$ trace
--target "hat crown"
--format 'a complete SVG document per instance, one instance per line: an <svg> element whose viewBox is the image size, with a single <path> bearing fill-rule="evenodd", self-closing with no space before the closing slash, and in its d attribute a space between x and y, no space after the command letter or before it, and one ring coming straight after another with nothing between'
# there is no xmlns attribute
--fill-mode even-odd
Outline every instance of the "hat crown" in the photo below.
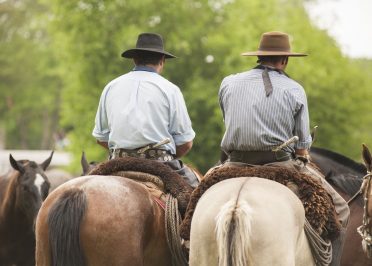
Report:
<svg viewBox="0 0 372 266"><path fill-rule="evenodd" d="M288 36L286 33L278 32L270 32L262 34L258 50L261 51L275 51L290 52L291 49Z"/></svg>
<svg viewBox="0 0 372 266"><path fill-rule="evenodd" d="M163 40L161 36L157 34L153 33L143 33L138 36L138 37L136 45L136 48L140 48L142 49L146 48L163 50L164 49Z"/></svg>
<svg viewBox="0 0 372 266"><path fill-rule="evenodd" d="M142 33L138 35L138 36L135 48L129 49L125 51L122 53L122 57L129 58L134 58L136 55L138 51L146 51L150 52L163 54L166 58L175 58L177 57L168 52L164 50L164 48L163 39L161 35L154 33Z"/></svg>
<svg viewBox="0 0 372 266"><path fill-rule="evenodd" d="M289 35L283 32L275 31L270 32L262 33L259 45L257 51L251 51L242 53L243 56L287 56L298 57L307 56L307 54L301 53L292 52L289 39Z"/></svg>

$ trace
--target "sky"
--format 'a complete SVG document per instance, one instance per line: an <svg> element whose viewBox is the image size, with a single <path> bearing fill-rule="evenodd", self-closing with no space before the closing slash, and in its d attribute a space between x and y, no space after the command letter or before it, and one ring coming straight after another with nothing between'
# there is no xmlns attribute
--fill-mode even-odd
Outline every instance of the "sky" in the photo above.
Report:
<svg viewBox="0 0 372 266"><path fill-rule="evenodd" d="M354 58L358 58L362 57L372 59L372 0L318 0L316 1L311 1L306 4L306 8L312 21L320 28L328 31L329 35L333 37L339 45L343 53L347 56Z"/></svg>

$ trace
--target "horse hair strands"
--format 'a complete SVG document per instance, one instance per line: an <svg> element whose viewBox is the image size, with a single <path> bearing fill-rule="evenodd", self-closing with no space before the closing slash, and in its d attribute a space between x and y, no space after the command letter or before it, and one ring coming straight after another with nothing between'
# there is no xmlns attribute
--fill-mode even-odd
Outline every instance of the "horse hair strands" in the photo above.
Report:
<svg viewBox="0 0 372 266"><path fill-rule="evenodd" d="M243 266L252 265L251 261L251 257L249 252L251 249L250 237L251 233L251 218L253 211L251 207L246 202L242 201L231 200L224 204L216 217L216 236L218 248L219 260L219 266Z"/></svg>
<svg viewBox="0 0 372 266"><path fill-rule="evenodd" d="M80 243L80 224L84 215L87 205L86 196L82 190L78 189L73 189L64 192L54 205L51 210L48 217L49 235L49 240L51 248L51 266L85 266L85 260Z"/></svg>

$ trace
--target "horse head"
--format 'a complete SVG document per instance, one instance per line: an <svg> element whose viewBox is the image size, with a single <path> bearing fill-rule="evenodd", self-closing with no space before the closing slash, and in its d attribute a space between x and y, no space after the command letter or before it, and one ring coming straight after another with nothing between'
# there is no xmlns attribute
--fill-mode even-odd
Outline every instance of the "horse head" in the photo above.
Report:
<svg viewBox="0 0 372 266"><path fill-rule="evenodd" d="M358 232L362 238L362 243L363 249L369 259L372 257L372 193L371 195L372 187L372 172L371 174L372 166L372 157L370 152L367 146L364 143L362 146L362 155L364 162L367 169L367 173L363 179L363 182L361 188L361 192L364 197L364 205L363 224L358 228Z"/></svg>
<svg viewBox="0 0 372 266"><path fill-rule="evenodd" d="M24 214L28 221L33 222L39 209L41 205L43 200L48 196L48 192L50 187L50 183L47 177L44 172L50 164L53 155L53 151L50 156L42 163L38 164L33 161L25 160L15 160L11 154L9 157L10 163L13 169L16 170L14 183L15 185L14 191L15 203L15 208Z"/></svg>

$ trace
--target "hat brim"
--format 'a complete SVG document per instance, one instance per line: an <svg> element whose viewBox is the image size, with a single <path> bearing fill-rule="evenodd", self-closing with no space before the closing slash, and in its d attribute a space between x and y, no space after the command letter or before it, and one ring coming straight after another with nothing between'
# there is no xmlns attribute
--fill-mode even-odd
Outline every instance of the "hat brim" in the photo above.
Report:
<svg viewBox="0 0 372 266"><path fill-rule="evenodd" d="M124 51L121 55L122 57L127 58L134 58L136 51L148 51L157 53L165 55L165 58L171 59L172 58L177 58L176 56L172 55L172 54L165 51L159 51L158 49L144 48L135 48Z"/></svg>
<svg viewBox="0 0 372 266"><path fill-rule="evenodd" d="M253 52L245 52L240 55L245 56L284 56L301 57L308 56L307 54L301 53L288 52L272 51L255 51Z"/></svg>

